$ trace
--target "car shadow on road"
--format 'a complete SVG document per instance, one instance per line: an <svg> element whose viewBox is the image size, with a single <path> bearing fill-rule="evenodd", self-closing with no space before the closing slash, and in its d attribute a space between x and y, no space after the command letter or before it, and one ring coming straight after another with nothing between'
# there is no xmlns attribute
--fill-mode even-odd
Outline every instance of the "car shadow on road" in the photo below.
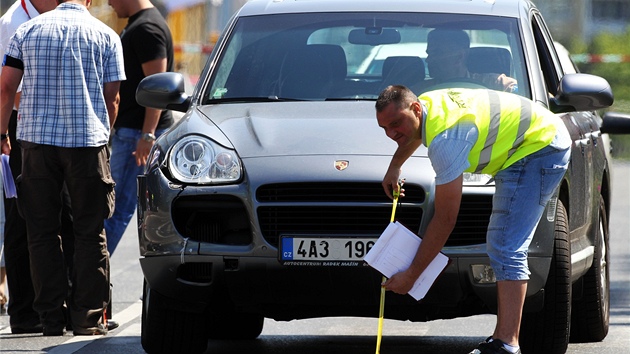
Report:
<svg viewBox="0 0 630 354"><path fill-rule="evenodd" d="M234 353L263 354L353 354L373 352L376 347L376 336L332 336L328 335L322 336L308 336L274 335L272 336L260 336L257 340L245 341L210 341L206 353L221 354ZM403 354L429 353L436 354L465 353L470 351L481 341L486 339L482 337L428 336L387 336L382 339L380 352L384 354L390 353Z"/></svg>

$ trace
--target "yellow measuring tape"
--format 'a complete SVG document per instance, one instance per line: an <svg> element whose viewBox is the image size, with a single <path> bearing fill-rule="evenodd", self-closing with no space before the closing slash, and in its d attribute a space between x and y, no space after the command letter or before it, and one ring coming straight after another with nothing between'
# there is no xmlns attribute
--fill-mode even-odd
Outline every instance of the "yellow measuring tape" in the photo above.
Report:
<svg viewBox="0 0 630 354"><path fill-rule="evenodd" d="M376 354L380 354L380 348L382 336L383 323L384 317L384 310L385 298L386 290L384 286L381 286L380 304L379 311L378 330L377 335ZM390 222L395 222L395 215L396 207L398 203L398 199L400 194L400 189L393 191L393 197L394 195L392 211ZM382 278L382 282L385 282L387 279L384 275Z"/></svg>

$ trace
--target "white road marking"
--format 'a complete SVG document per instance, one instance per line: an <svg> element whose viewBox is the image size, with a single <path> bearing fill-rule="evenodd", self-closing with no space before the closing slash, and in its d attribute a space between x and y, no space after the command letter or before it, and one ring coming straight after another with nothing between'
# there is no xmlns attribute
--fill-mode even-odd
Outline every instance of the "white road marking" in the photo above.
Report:
<svg viewBox="0 0 630 354"><path fill-rule="evenodd" d="M138 335L140 332L136 326L129 326L131 327L117 333L118 329L114 330L103 336L74 336L70 339L47 352L49 354L67 354L74 353L96 340L110 338L125 334L129 331L133 331L134 335ZM142 305L142 301L137 301L115 316L115 320L121 324L119 328L134 320L141 315Z"/></svg>

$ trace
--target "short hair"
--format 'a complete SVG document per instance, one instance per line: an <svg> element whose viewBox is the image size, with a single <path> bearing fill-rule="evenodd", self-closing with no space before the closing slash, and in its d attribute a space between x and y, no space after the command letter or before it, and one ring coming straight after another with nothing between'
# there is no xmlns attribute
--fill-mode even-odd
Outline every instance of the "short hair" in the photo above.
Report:
<svg viewBox="0 0 630 354"><path fill-rule="evenodd" d="M428 42L437 43L451 47L455 49L468 49L470 46L470 39L468 35L465 31L461 30L449 29L438 28L429 32L427 40Z"/></svg>
<svg viewBox="0 0 630 354"><path fill-rule="evenodd" d="M390 85L385 88L379 95L376 102L375 107L377 112L382 112L388 105L392 103L396 104L398 108L402 108L406 107L412 103L418 101L418 97L411 90L405 86L401 85Z"/></svg>

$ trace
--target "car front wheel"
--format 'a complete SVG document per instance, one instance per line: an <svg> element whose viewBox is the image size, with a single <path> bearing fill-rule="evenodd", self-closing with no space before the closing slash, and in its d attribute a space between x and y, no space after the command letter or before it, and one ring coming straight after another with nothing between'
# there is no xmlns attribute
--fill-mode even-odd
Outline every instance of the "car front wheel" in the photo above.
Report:
<svg viewBox="0 0 630 354"><path fill-rule="evenodd" d="M589 270L583 277L582 281L583 289L583 296L574 301L572 317L571 341L576 343L593 342L601 341L606 337L609 327L609 307L610 303L609 292L609 237L607 219L606 208L603 198L600 196L599 221L597 237L595 241L595 247L593 264Z"/></svg>
<svg viewBox="0 0 630 354"><path fill-rule="evenodd" d="M143 298L141 332L141 343L144 350L149 354L184 353L202 353L206 351L208 341L205 316L201 313L192 313L174 309L173 306L168 306L166 299L160 294L150 288L145 280Z"/></svg>
<svg viewBox="0 0 630 354"><path fill-rule="evenodd" d="M548 277L544 289L544 307L540 312L524 313L521 324L520 343L524 353L564 354L568 346L570 329L572 288L571 281L571 253L567 212L562 202L558 199L556 214L554 249Z"/></svg>

